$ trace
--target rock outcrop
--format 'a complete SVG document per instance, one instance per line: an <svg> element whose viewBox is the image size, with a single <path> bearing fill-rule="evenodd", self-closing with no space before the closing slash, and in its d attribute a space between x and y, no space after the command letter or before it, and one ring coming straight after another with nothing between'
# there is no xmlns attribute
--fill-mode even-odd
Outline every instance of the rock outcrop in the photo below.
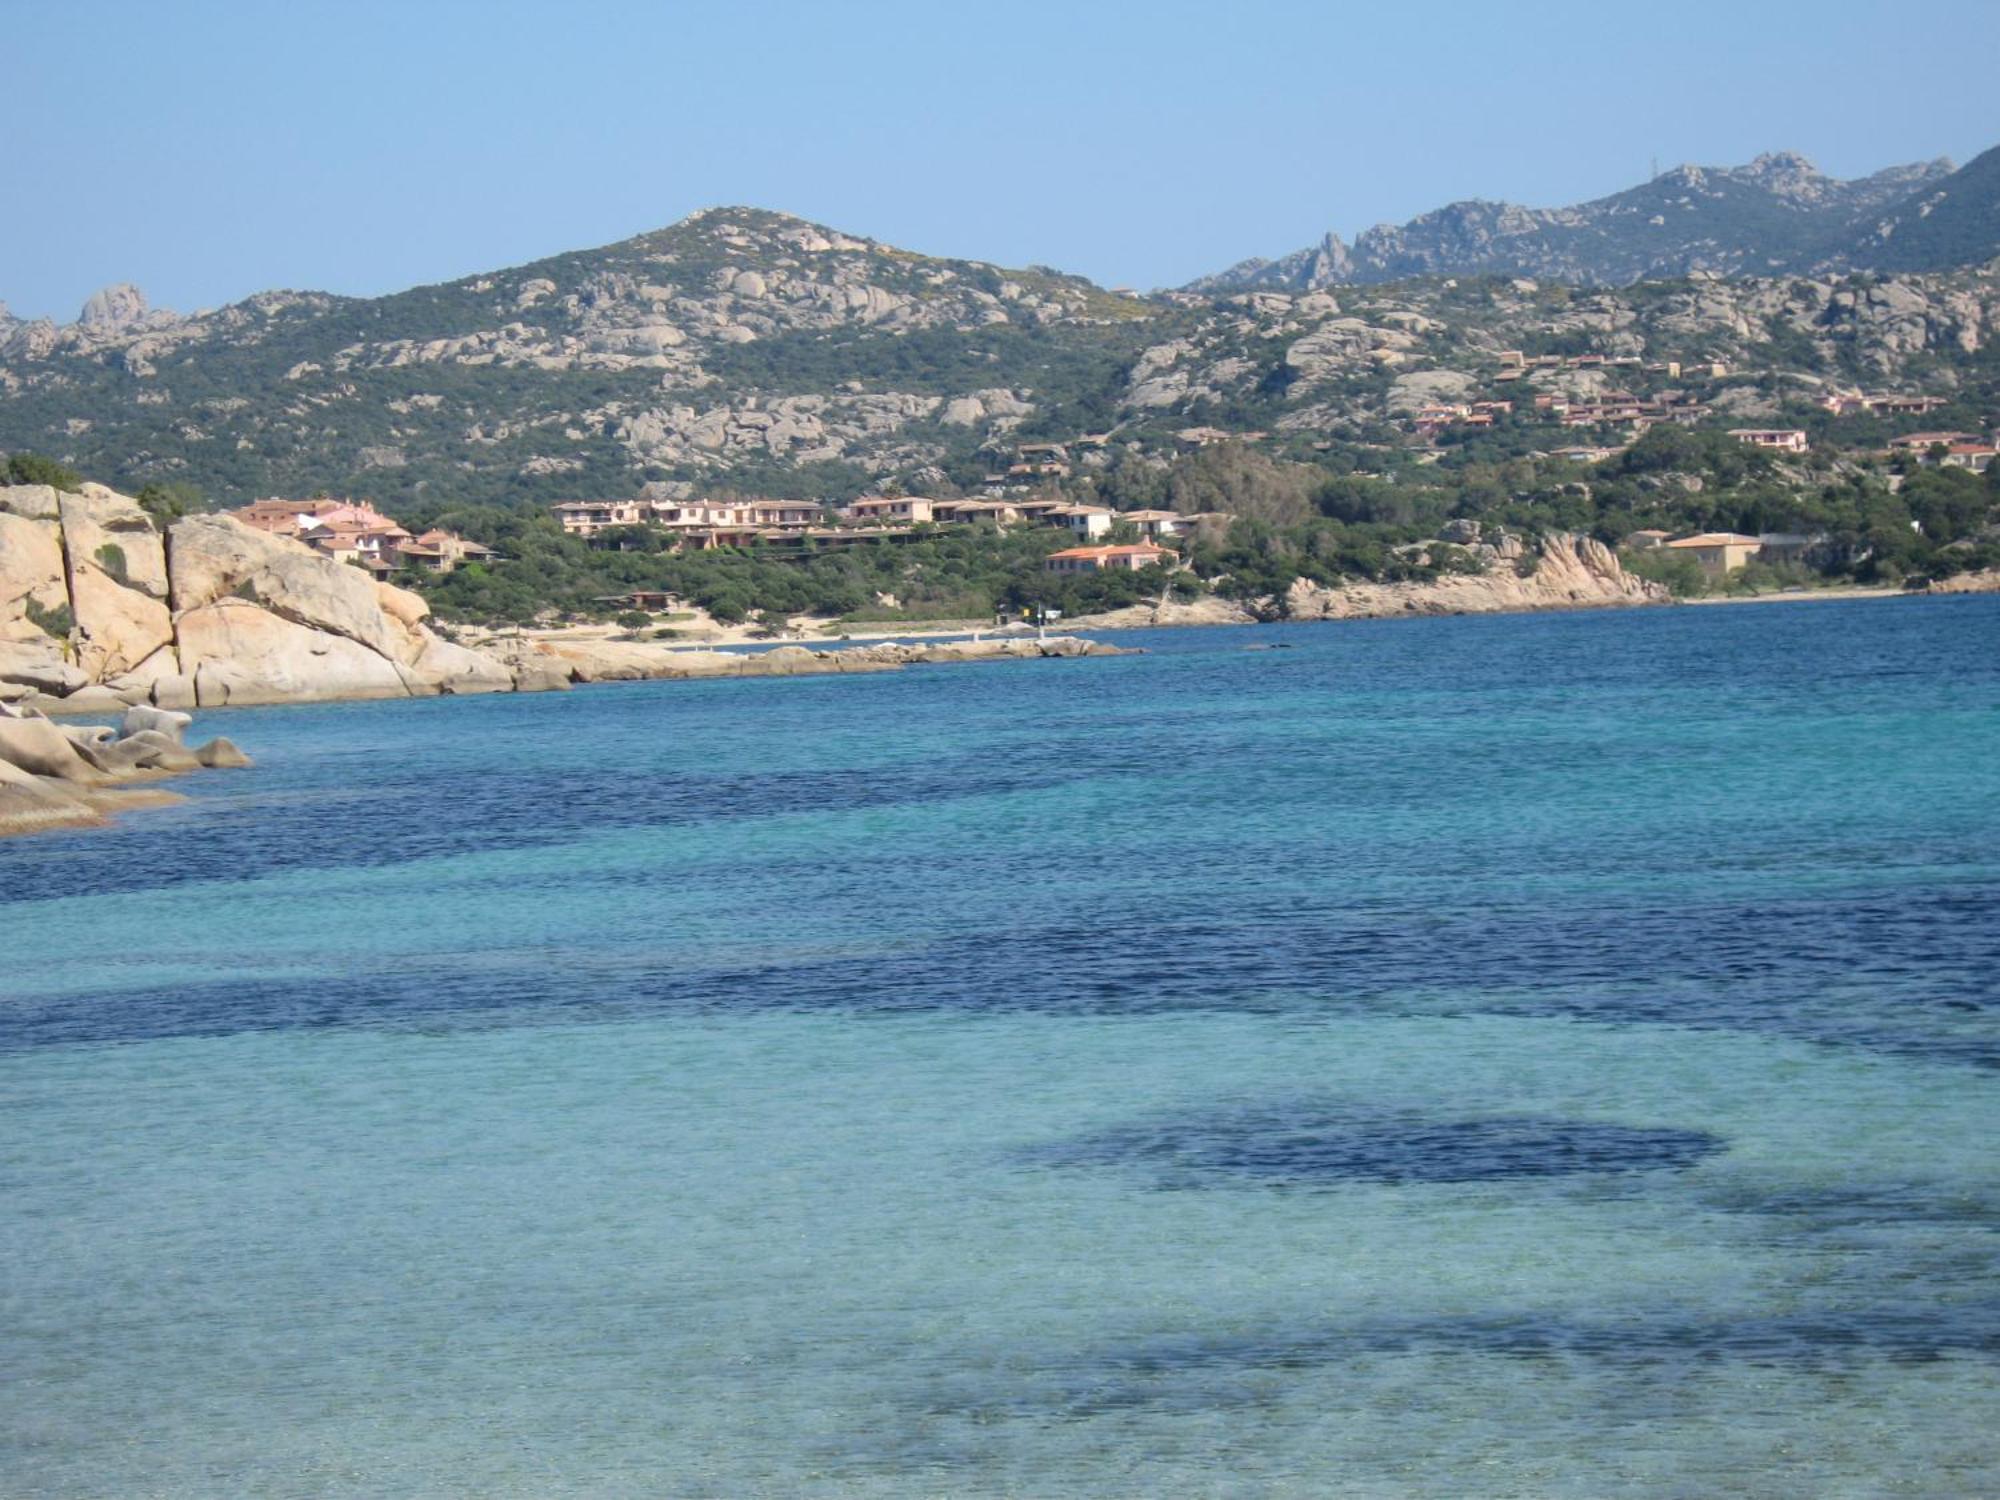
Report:
<svg viewBox="0 0 2000 1500"><path fill-rule="evenodd" d="M202 515L177 521L164 535L136 501L87 484L76 494L35 486L0 489L0 702L28 700L50 710L83 711L136 703L185 708L306 700L506 691L555 685L552 673L535 673L526 683L502 662L447 641L430 628L426 601L291 540L256 531L224 515Z"/></svg>
<svg viewBox="0 0 2000 1500"><path fill-rule="evenodd" d="M1916 592L1932 594L1959 594L2000 592L2000 569L1984 569L1926 581Z"/></svg>
<svg viewBox="0 0 2000 1500"><path fill-rule="evenodd" d="M1624 572L1614 551L1592 538L1557 533L1542 538L1532 559L1522 558L1519 565L1496 555L1481 574L1447 574L1429 582L1359 583L1328 588L1300 580L1281 598L1263 601L1261 612L1268 618L1314 620L1541 611L1670 603L1671 597L1665 587ZM1531 560L1532 571L1522 571Z"/></svg>
<svg viewBox="0 0 2000 1500"><path fill-rule="evenodd" d="M610 640L511 640L496 644L495 649L523 680L531 673L560 673L576 684L617 681L794 676L889 671L912 665L1126 655L1130 650L1073 637L1011 637L914 643L886 642L816 650L796 645L743 651L690 650L643 642Z"/></svg>
<svg viewBox="0 0 2000 1500"><path fill-rule="evenodd" d="M131 708L117 727L58 724L35 710L0 703L0 835L102 824L108 813L178 799L148 786L163 777L205 768L248 767L252 761L232 743L219 738L192 750L183 741L190 717L145 707Z"/></svg>

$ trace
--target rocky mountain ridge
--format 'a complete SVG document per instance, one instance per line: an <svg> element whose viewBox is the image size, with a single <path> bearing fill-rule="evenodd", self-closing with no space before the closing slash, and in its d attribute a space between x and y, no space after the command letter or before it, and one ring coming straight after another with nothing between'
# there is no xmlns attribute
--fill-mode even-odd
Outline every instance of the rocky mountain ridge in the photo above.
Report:
<svg viewBox="0 0 2000 1500"><path fill-rule="evenodd" d="M1640 186L1578 205L1546 210L1478 199L1453 203L1400 225L1380 224L1359 234L1351 248L1331 232L1317 244L1274 260L1252 259L1191 283L1186 290L1211 294L1258 289L1298 291L1436 275L1510 274L1587 285L1615 285L1700 272L1729 276L1873 269L1932 270L1982 262L2000 254L1992 210L2000 200L2000 151L1989 151L1961 170L1945 159L1899 166L1851 181L1827 177L1797 152L1768 153L1739 168L1678 166ZM1947 204L1965 232L1948 238L1919 227Z"/></svg>

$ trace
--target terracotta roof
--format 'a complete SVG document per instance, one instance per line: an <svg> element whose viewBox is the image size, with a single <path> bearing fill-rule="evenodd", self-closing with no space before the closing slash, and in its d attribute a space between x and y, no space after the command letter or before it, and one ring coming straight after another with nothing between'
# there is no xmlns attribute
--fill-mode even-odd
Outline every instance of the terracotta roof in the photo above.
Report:
<svg viewBox="0 0 2000 1500"><path fill-rule="evenodd" d="M1146 543L1132 545L1084 547L1065 549L1049 554L1050 558L1106 559L1111 557L1144 555L1153 556L1174 556L1173 550Z"/></svg>

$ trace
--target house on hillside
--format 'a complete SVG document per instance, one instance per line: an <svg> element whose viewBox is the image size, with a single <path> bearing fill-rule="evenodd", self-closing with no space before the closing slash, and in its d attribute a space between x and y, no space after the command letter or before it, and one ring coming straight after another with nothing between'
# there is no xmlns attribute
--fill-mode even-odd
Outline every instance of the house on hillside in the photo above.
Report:
<svg viewBox="0 0 2000 1500"><path fill-rule="evenodd" d="M933 502L932 515L934 520L940 522L962 522L990 521L1003 526L1023 519L1018 505L1002 500L969 498L953 500L940 500Z"/></svg>
<svg viewBox="0 0 2000 1500"><path fill-rule="evenodd" d="M1173 511L1154 509L1144 509L1119 513L1114 518L1114 522L1133 525L1145 540L1157 542L1164 538L1183 534L1188 528L1187 518Z"/></svg>
<svg viewBox="0 0 2000 1500"><path fill-rule="evenodd" d="M389 559L398 565L442 576L450 573L463 562L488 561L495 555L491 549L441 529L434 528L414 537L396 544L388 549Z"/></svg>
<svg viewBox="0 0 2000 1500"><path fill-rule="evenodd" d="M1047 513L1046 519L1052 523L1066 527L1081 537L1092 538L1104 535L1110 531L1116 519L1116 513L1106 507L1079 504L1058 506Z"/></svg>
<svg viewBox="0 0 2000 1500"><path fill-rule="evenodd" d="M254 529L276 535L295 536L305 524L321 516L342 509L344 502L323 498L300 501L267 498L228 512L230 517Z"/></svg>
<svg viewBox="0 0 2000 1500"><path fill-rule="evenodd" d="M1728 434L1746 445L1768 450L1801 453L1808 451L1807 433L1798 429L1732 429Z"/></svg>
<svg viewBox="0 0 2000 1500"><path fill-rule="evenodd" d="M1149 543L1128 545L1068 548L1049 555L1045 562L1045 571L1053 573L1074 573L1108 571L1139 571L1151 566L1164 565L1178 556L1172 550Z"/></svg>
<svg viewBox="0 0 2000 1500"><path fill-rule="evenodd" d="M857 499L845 508L844 514L850 519L857 521L909 525L925 524L934 521L934 503L930 498L870 496Z"/></svg>
<svg viewBox="0 0 2000 1500"><path fill-rule="evenodd" d="M1710 578L1721 578L1741 568L1760 553L1762 544L1759 538L1732 533L1703 533L1665 543L1666 549L1679 555L1691 557Z"/></svg>
<svg viewBox="0 0 2000 1500"><path fill-rule="evenodd" d="M1981 440L1979 434L1960 432L1915 432L1891 439L1889 445L1892 450L1921 451L1936 447L1949 448L1955 444L1976 443Z"/></svg>
<svg viewBox="0 0 2000 1500"><path fill-rule="evenodd" d="M393 548L412 537L406 529L369 508L343 507L341 511L314 518L297 531L297 539L317 550L345 561L380 563L386 567L392 565Z"/></svg>
<svg viewBox="0 0 2000 1500"><path fill-rule="evenodd" d="M634 500L573 501L556 503L552 508L566 534L587 538L601 531L616 527L643 525L653 518L652 508L646 501Z"/></svg>
<svg viewBox="0 0 2000 1500"><path fill-rule="evenodd" d="M1996 450L1991 444L1973 442L1969 443L1953 443L1936 461L1942 467L1964 469L1976 474L1985 474L1994 461Z"/></svg>

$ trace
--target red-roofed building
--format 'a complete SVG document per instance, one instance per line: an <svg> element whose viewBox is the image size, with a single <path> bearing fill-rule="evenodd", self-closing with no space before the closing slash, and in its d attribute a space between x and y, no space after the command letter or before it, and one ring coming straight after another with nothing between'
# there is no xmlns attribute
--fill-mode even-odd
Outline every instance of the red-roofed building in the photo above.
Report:
<svg viewBox="0 0 2000 1500"><path fill-rule="evenodd" d="M1172 550L1149 543L1069 548L1050 554L1045 563L1045 570L1054 573L1070 573L1112 571L1139 571L1151 566L1162 565L1178 556Z"/></svg>

